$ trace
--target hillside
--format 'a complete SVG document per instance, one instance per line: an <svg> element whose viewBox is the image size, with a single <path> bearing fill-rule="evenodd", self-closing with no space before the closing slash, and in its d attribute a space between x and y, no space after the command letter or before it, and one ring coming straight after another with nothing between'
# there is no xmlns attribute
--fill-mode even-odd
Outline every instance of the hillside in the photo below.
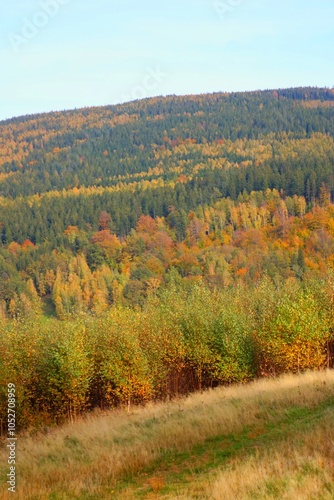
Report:
<svg viewBox="0 0 334 500"><path fill-rule="evenodd" d="M163 400L206 388L290 372L333 367L334 354L334 93L333 89L301 88L239 93L157 98L108 107L84 109L17 118L0 123L0 355L0 414L5 415L8 379L18 387L17 429L59 424L94 410Z"/></svg>
<svg viewBox="0 0 334 500"><path fill-rule="evenodd" d="M270 189L284 190L285 195L303 195L309 204L318 194L323 181L331 192L334 188L332 170L334 158L333 134L334 130L334 90L302 88L284 90L229 94L218 94L182 97L155 98L116 106L86 109L17 118L0 123L0 164L2 241L8 244L13 240L22 244L26 238L38 245L46 239L54 244L59 244L59 238L68 225L76 225L80 229L97 226L99 213L104 210L111 214L118 236L125 236L134 227L140 215L167 216L172 205L187 212L228 196L234 201L240 193Z"/></svg>
<svg viewBox="0 0 334 500"><path fill-rule="evenodd" d="M333 134L333 116L334 90L303 88L297 89L229 94L212 94L195 96L156 98L110 107L93 108L17 118L0 123L1 151L1 170L3 174L2 191L5 196L17 197L76 187L105 186L118 184L118 176L148 173L163 157L156 156L157 151L172 150L183 142L203 145L221 140L235 142L239 139L258 140L274 134L278 135L284 133L295 139L309 137L314 133ZM238 163L244 158L232 153L229 160ZM189 160L195 159L185 148L182 155ZM172 178L171 172L164 170L163 175ZM198 149L197 158L206 153ZM205 155L210 156L210 150Z"/></svg>
<svg viewBox="0 0 334 500"><path fill-rule="evenodd" d="M217 389L167 403L132 410L129 414L124 411L112 412L95 415L55 430L47 429L33 436L20 436L17 468L19 479L16 496L23 500L54 498L61 499L159 499L249 499L270 500L275 498L305 500L318 498L331 499L334 495L334 446L333 422L334 412L334 376L332 371L284 377L275 381L259 381L248 385ZM5 462L2 450L1 463ZM4 493L0 498L8 498Z"/></svg>
<svg viewBox="0 0 334 500"><path fill-rule="evenodd" d="M203 276L209 282L227 285L244 276L251 282L264 274L301 277L309 269L323 276L333 247L331 201L334 190L334 93L333 89L302 88L244 93L157 98L102 108L92 108L16 118L0 123L0 274L0 312L11 317L37 308L36 295L44 300L44 309L52 314L56 310L54 287L58 271L61 289L70 274L87 274L87 298L67 300L64 315L79 309L94 310L94 297L100 289L103 293L95 302L102 302L102 309L122 297L129 303L143 303L149 286L155 288L176 275L186 278ZM101 268L106 276L105 283L101 283Z"/></svg>

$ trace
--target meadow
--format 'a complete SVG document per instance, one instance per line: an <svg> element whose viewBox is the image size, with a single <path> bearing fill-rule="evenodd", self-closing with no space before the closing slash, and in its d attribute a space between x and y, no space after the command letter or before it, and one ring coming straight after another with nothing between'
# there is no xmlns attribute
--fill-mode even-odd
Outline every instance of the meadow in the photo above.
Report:
<svg viewBox="0 0 334 500"><path fill-rule="evenodd" d="M334 495L334 432L332 423L334 416L334 371L328 370L294 375L285 375L277 379L261 379L250 383L212 389L163 403L150 403L144 407L136 406L128 412L125 408L112 411L96 412L79 419L73 424L66 424L57 428L47 428L34 434L26 432L21 434L18 441L18 481L16 497L21 500L44 499L152 499L156 498L177 499L275 499L331 499ZM1 478L3 482L6 472L6 449L1 450ZM0 499L9 498L2 487Z"/></svg>

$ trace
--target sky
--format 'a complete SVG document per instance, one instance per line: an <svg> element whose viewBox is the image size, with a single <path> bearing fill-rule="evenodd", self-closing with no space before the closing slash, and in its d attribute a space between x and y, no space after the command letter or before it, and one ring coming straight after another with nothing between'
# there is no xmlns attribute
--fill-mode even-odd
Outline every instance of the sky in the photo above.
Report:
<svg viewBox="0 0 334 500"><path fill-rule="evenodd" d="M333 51L334 47L334 0L80 0L15 0L15 2L2 2L0 9L0 58L2 70L0 80L0 120L21 115L43 112L113 104L151 96L175 94L179 95L226 91L238 91L303 86L334 87Z"/></svg>

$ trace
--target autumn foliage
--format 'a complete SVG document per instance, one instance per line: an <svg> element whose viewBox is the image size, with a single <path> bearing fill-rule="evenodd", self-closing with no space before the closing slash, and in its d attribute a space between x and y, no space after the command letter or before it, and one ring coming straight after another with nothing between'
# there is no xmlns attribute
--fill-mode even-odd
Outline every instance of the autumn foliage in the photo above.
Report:
<svg viewBox="0 0 334 500"><path fill-rule="evenodd" d="M18 421L21 428L33 425L50 424L72 419L94 407L106 408L167 398L222 384L249 381L259 375L266 376L277 375L288 371L296 373L308 369L320 369L333 365L329 347L333 344L333 313L334 279L330 274L326 280L312 280L301 283L294 279L275 282L268 277L262 278L257 287L244 285L222 291L212 290L201 281L193 285L177 285L174 281L164 290L150 297L141 311L122 306L116 306L99 318L84 315L80 319L63 321L36 319L23 322L9 322L1 326L2 377L1 410L3 416L6 408L6 387L9 379L18 387Z"/></svg>
<svg viewBox="0 0 334 500"><path fill-rule="evenodd" d="M327 367L333 365L334 179L334 148L333 91L309 88L246 93L159 98L111 107L86 109L19 118L0 123L0 366L1 388L10 381L18 386L18 421L21 428L73 419L88 410L164 399L221 384L248 381L255 377ZM5 391L0 394L1 416L5 410Z"/></svg>

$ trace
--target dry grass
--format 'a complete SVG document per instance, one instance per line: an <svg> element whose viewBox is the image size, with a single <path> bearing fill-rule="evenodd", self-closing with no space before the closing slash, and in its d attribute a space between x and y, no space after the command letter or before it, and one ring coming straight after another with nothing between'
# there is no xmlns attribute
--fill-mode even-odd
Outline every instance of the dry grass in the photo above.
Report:
<svg viewBox="0 0 334 500"><path fill-rule="evenodd" d="M306 433L302 429L291 439L284 439L279 445L273 444L266 449L261 449L253 455L235 459L220 471L200 476L195 483L177 491L171 496L166 494L165 499L186 500L196 498L204 500L272 500L276 499L285 500L332 500L334 496L334 444L333 413L325 414L319 423L310 432Z"/></svg>
<svg viewBox="0 0 334 500"><path fill-rule="evenodd" d="M289 408L295 406L313 408L334 395L334 371L327 371L294 376L286 376L278 380L261 380L248 385L218 389L165 404L151 405L145 408L135 408L129 415L124 411L110 412L104 415L91 416L81 421L53 430L45 435L21 436L18 441L18 459L17 468L19 479L16 497L21 500L37 499L116 498L115 490L124 478L133 476L162 457L167 450L182 451L187 450L211 437L241 432L246 427L273 422ZM305 439L304 448L295 453L293 445L286 442L278 452L268 452L268 457L258 456L231 465L216 478L213 486L205 480L199 489L207 498L277 498L270 495L270 482L287 481L285 498L316 498L317 485L313 474L304 475L303 484L311 496L300 496L293 494L300 468L311 471L316 465L322 473L316 476L322 485L325 480L333 480L324 457L333 457L333 433L328 422ZM156 496L164 488L164 479L158 475L150 479L150 485ZM1 464L6 464L6 450L0 454ZM329 437L325 454L321 449L326 445L326 424ZM8 498L3 484L0 498ZM189 491L189 498L196 498L196 494ZM2 471L2 478L6 474L5 467Z"/></svg>
<svg viewBox="0 0 334 500"><path fill-rule="evenodd" d="M212 488L207 488L207 498L214 500L259 499L268 500L277 498L289 500L334 499L334 447L333 414L321 426L305 436L303 444L298 447L294 444L287 442L275 449L271 449L248 459L243 463L238 463L221 473Z"/></svg>

